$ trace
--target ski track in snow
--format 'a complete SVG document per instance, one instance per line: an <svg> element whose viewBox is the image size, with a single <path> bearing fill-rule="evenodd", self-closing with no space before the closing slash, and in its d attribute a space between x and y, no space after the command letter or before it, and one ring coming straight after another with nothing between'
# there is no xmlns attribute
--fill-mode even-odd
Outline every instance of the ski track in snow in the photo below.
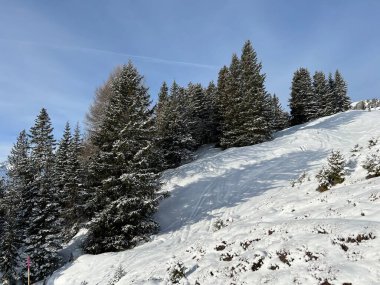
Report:
<svg viewBox="0 0 380 285"><path fill-rule="evenodd" d="M368 139L380 137L380 112L349 111L320 119L276 133L274 140L257 145L220 151L208 148L202 149L197 160L176 169L166 171L163 176L163 190L170 191L172 196L162 202L155 217L161 225L161 232L152 237L152 241L127 251L97 255L83 255L55 272L46 284L65 285L80 285L82 281L87 281L89 285L107 285L117 267L121 264L127 273L117 284L165 284L167 262L174 255L187 266L186 279L182 284L237 284L320 284L326 280L331 284L340 284L347 282L354 284L380 284L380 178L365 180L366 171L360 166L366 155L380 146L368 150ZM315 192L317 184L315 177L332 149L341 151L349 163L345 182L324 193ZM217 219L223 220L227 226L217 231L213 231L213 225ZM291 187L290 182L298 178L305 171L306 178L304 182ZM350 150L358 143L364 149L353 157ZM352 242L359 234L368 238L359 242ZM216 250L217 246L222 244L222 250Z"/></svg>

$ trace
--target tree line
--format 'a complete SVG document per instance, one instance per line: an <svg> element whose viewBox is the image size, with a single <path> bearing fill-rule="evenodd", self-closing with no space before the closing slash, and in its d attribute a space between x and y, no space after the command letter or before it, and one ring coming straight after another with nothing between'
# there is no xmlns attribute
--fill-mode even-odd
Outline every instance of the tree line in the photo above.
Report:
<svg viewBox="0 0 380 285"><path fill-rule="evenodd" d="M29 255L33 263L32 282L43 279L64 262L60 254L63 244L71 239L81 227L86 227L88 232L83 248L84 252L93 254L128 249L148 240L160 227L152 217L162 199L169 195L160 191L159 177L162 171L176 167L191 160L193 154L200 145L211 143L223 148L238 147L260 143L271 139L274 132L323 116L346 110L349 103L346 84L338 71L326 80L321 72L316 73L312 82L308 71L302 67L294 75L290 103L290 115L283 110L277 96L268 92L265 87L265 75L251 43L247 41L244 45L240 57L233 53L230 65L222 67L219 72L217 83L211 82L205 87L197 83L190 83L184 87L174 82L169 85L165 82L161 86L156 104L151 108L151 100L143 78L131 62L116 68L105 83L96 91L94 100L86 116L87 130L83 137L78 126L73 131L68 123L59 142L54 139L51 121L46 109L42 109L29 133L22 130L9 156L9 168L7 179L0 182L0 253L0 270L3 274L3 279L13 284L25 270L25 258Z"/></svg>

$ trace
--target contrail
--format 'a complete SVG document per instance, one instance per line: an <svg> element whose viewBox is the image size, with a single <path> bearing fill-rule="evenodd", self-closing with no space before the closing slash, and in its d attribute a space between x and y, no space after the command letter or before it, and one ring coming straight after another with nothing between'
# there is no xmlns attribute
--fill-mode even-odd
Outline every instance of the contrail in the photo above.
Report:
<svg viewBox="0 0 380 285"><path fill-rule="evenodd" d="M203 64L190 62L171 60L166 59L147 56L129 54L127 53L113 51L93 48L84 47L66 46L62 46L44 43L40 43L29 41L12 40L8 39L0 38L0 41L5 42L14 43L24 45L29 45L55 49L68 50L83 52L88 52L108 54L126 57L138 59L154 63L158 63L176 65L192 66L193 67L211 69L215 69L218 67L211 65Z"/></svg>

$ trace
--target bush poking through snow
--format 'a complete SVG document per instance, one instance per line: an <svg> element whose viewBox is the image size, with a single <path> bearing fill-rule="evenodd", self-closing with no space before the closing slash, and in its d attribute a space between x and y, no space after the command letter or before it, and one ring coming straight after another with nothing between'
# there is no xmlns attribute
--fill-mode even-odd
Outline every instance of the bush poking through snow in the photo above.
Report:
<svg viewBox="0 0 380 285"><path fill-rule="evenodd" d="M367 156L366 160L363 165L362 165L364 169L366 169L368 174L367 177L367 178L371 178L380 176L380 155L378 154L372 154L369 156Z"/></svg>
<svg viewBox="0 0 380 285"><path fill-rule="evenodd" d="M184 265L182 261L178 260L174 257L169 261L167 269L167 275L165 279L166 280L168 285L176 284L180 284L180 280L184 279L186 280L185 272L187 268Z"/></svg>
<svg viewBox="0 0 380 285"><path fill-rule="evenodd" d="M212 227L214 232L215 232L227 226L227 225L222 219L218 218L219 219L216 219L213 223Z"/></svg>
<svg viewBox="0 0 380 285"><path fill-rule="evenodd" d="M368 142L368 148L372 148L374 146L378 143L378 140L374 138L371 138Z"/></svg>
<svg viewBox="0 0 380 285"><path fill-rule="evenodd" d="M326 191L336 184L341 184L344 180L344 175L345 159L339 151L332 151L328 159L328 166L322 168L316 176L318 180L319 184L317 190L317 191L322 192Z"/></svg>
<svg viewBox="0 0 380 285"><path fill-rule="evenodd" d="M122 277L126 275L126 273L122 266L120 264L116 269L113 277L108 283L108 285L113 285L117 283Z"/></svg>

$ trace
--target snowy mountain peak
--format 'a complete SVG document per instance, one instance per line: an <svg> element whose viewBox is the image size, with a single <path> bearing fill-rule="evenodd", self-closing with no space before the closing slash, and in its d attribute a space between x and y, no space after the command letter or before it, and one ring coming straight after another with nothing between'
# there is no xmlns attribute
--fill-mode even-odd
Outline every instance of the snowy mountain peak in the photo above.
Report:
<svg viewBox="0 0 380 285"><path fill-rule="evenodd" d="M161 232L149 242L127 251L97 255L82 255L77 260L54 273L47 284L65 285L70 284L108 284L122 267L125 271L114 284L171 284L172 272L177 272L181 284L380 284L380 258L380 210L380 178L366 179L367 172L362 166L368 155L380 152L380 143L375 143L380 136L380 112L349 111L320 119L279 132L274 140L257 145L204 154L196 161L165 172L163 176L163 189L170 192L171 196L162 202L156 217L161 226ZM315 176L325 163L331 150L339 150L346 159L345 181L326 192L320 193L315 191L318 183Z"/></svg>

